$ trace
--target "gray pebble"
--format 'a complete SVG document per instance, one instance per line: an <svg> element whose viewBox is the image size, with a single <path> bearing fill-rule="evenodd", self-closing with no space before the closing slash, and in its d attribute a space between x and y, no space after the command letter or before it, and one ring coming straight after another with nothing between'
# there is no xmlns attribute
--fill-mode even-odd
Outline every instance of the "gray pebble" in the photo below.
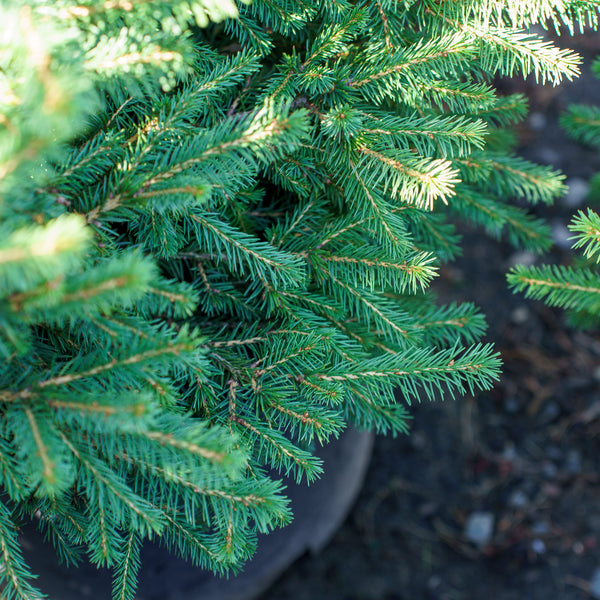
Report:
<svg viewBox="0 0 600 600"><path fill-rule="evenodd" d="M553 421L560 415L561 411L561 407L557 402L553 401L547 401L540 415L540 418L543 423L548 423Z"/></svg>
<svg viewBox="0 0 600 600"><path fill-rule="evenodd" d="M532 541L532 542L531 546L534 552L539 555L545 553L546 549L545 543L541 539L537 538Z"/></svg>
<svg viewBox="0 0 600 600"><path fill-rule="evenodd" d="M566 183L568 187L568 191L562 200L563 205L570 208L577 208L582 205L589 192L590 187L588 182L581 178L570 178Z"/></svg>
<svg viewBox="0 0 600 600"><path fill-rule="evenodd" d="M555 445L547 445L544 449L545 455L550 459L554 461L561 460L563 459L564 455L563 451L559 447Z"/></svg>
<svg viewBox="0 0 600 600"><path fill-rule="evenodd" d="M531 252L527 251L519 251L512 254L508 259L509 266L515 266L519 265L530 266L534 265L537 261L537 255Z"/></svg>
<svg viewBox="0 0 600 600"><path fill-rule="evenodd" d="M576 449L570 449L567 454L565 466L568 472L572 474L577 474L581 472L582 468L582 463L581 456L580 452Z"/></svg>
<svg viewBox="0 0 600 600"><path fill-rule="evenodd" d="M561 221L554 221L551 226L553 239L556 245L563 250L567 250L571 248L573 241L573 233L567 228L566 224Z"/></svg>
<svg viewBox="0 0 600 600"><path fill-rule="evenodd" d="M561 153L554 149L546 146L543 146L537 150L536 155L537 153L536 161L546 164L556 166L558 167L562 161L562 157Z"/></svg>
<svg viewBox="0 0 600 600"><path fill-rule="evenodd" d="M547 119L545 114L541 112L532 112L528 119L529 124L532 129L536 131L540 131L545 129L547 125Z"/></svg>
<svg viewBox="0 0 600 600"><path fill-rule="evenodd" d="M511 318L512 322L518 325L524 324L529 320L531 316L531 312L527 307L523 306L519 306L514 309L511 313Z"/></svg>
<svg viewBox="0 0 600 600"><path fill-rule="evenodd" d="M493 534L495 518L493 514L489 512L473 512L468 518L465 524L464 531L464 537L469 541L479 546L484 546L490 542Z"/></svg>
<svg viewBox="0 0 600 600"><path fill-rule="evenodd" d="M532 526L532 531L537 535L545 535L549 533L550 531L550 525L545 521L536 521Z"/></svg>
<svg viewBox="0 0 600 600"><path fill-rule="evenodd" d="M545 478L552 480L557 476L558 470L555 464L549 461L545 461L542 465L542 472Z"/></svg>
<svg viewBox="0 0 600 600"><path fill-rule="evenodd" d="M594 598L600 600L600 569L596 569L594 572L590 581L589 594Z"/></svg>
<svg viewBox="0 0 600 600"><path fill-rule="evenodd" d="M502 453L502 457L505 461L512 462L516 461L518 459L518 455L515 447L513 443L507 442L504 447Z"/></svg>
<svg viewBox="0 0 600 600"><path fill-rule="evenodd" d="M507 414L514 414L518 413L521 409L521 404L518 398L514 396L509 396L504 399L504 409Z"/></svg>
<svg viewBox="0 0 600 600"><path fill-rule="evenodd" d="M518 489L513 491L510 495L508 499L508 505L512 508L518 509L523 508L529 504L529 498L522 490Z"/></svg>

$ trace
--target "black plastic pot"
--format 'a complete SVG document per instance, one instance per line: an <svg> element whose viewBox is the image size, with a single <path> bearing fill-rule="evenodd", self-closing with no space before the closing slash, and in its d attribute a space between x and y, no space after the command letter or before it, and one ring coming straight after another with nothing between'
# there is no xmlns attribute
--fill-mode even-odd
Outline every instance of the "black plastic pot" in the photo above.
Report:
<svg viewBox="0 0 600 600"><path fill-rule="evenodd" d="M337 440L316 452L324 459L325 475L309 486L295 484L292 480L286 481L288 494L291 498L294 520L289 526L260 537L257 554L237 577L222 579L171 556L162 549L149 545L143 548L138 600L249 600L258 596L292 563L307 551L318 552L332 536L347 515L360 489L370 459L373 434L348 430ZM59 565L52 549L42 543L41 537L35 530L23 531L22 542L25 556L35 573L39 575L37 585L54 600L109 600L111 596L109 574L90 565L69 569Z"/></svg>

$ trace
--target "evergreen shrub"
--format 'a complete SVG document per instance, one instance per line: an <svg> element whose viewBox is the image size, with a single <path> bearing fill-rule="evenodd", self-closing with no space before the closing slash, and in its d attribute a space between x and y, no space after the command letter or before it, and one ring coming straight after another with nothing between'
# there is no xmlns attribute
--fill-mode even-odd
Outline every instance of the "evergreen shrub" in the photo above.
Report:
<svg viewBox="0 0 600 600"><path fill-rule="evenodd" d="M253 554L257 534L287 523L292 517L278 473L311 482L323 469L312 451L350 425L395 434L407 431L407 403L490 388L499 373L499 357L491 345L478 342L485 328L484 318L471 303L440 305L428 288L440 265L461 252L455 221L472 223L519 246L539 252L551 244L547 227L509 199L545 204L564 192L561 175L515 156L512 126L527 114L524 96L498 96L491 83L495 74L531 76L554 84L577 73L578 56L554 46L528 28L597 25L597 2L590 0L456 0L256 0L248 4L222 0L15 0L0 3L0 486L0 541L2 597L8 600L40 597L19 546L18 523L32 519L67 565L87 560L114 571L114 599L134 598L142 542L151 538L200 567L219 573L235 571Z"/></svg>

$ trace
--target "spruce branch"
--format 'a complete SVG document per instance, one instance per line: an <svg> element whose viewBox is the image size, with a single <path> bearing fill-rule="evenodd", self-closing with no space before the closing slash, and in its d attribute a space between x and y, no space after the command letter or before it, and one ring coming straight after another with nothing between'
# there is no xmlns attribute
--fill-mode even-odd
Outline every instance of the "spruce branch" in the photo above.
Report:
<svg viewBox="0 0 600 600"><path fill-rule="evenodd" d="M61 438L77 460L83 472L82 477L94 485L87 485L89 505L96 505L99 510L107 515L103 525L110 521L112 527L117 526L129 521L138 531L151 538L153 533L160 533L164 526L164 518L148 501L134 493L119 476L107 468L106 464L93 455L89 449L72 441L64 433L58 432ZM110 557L102 542L103 554L103 560L109 560L109 565L116 556ZM104 538L104 532L101 537Z"/></svg>
<svg viewBox="0 0 600 600"><path fill-rule="evenodd" d="M364 96L371 99L378 93L388 95L394 87L398 87L404 83L410 85L411 79L418 74L426 78L428 73L443 72L447 66L445 59L451 57L460 65L473 57L476 46L462 35L457 34L442 36L437 39L423 41L416 44L411 47L392 53L383 52L383 48L364 57L364 63L354 75L350 84L352 88L359 89ZM375 57L381 62L376 69Z"/></svg>
<svg viewBox="0 0 600 600"><path fill-rule="evenodd" d="M5 600L41 600L46 597L38 590L31 585L30 580L34 579L23 558L17 538L16 528L11 518L11 512L5 504L0 501L0 551L4 568L0 573L0 590Z"/></svg>
<svg viewBox="0 0 600 600"><path fill-rule="evenodd" d="M473 304L467 303L438 306L431 299L427 300L421 295L405 298L411 313L419 319L414 328L422 333L424 343L430 342L444 346L455 343L457 339L461 339L470 344L475 342L486 331L486 323L484 317Z"/></svg>
<svg viewBox="0 0 600 600"><path fill-rule="evenodd" d="M485 228L487 232L497 238L501 238L503 234L516 247L522 246L538 253L547 250L551 244L551 237L549 227L545 222L530 215L518 207L504 203L493 197L475 193L468 186L460 185L457 190L457 197L450 207L451 211Z"/></svg>
<svg viewBox="0 0 600 600"><path fill-rule="evenodd" d="M579 105L575 104L568 107L568 110L561 115L561 124L565 130L569 135L577 140L589 145L596 146L600 146L600 107L594 106Z"/></svg>
<svg viewBox="0 0 600 600"><path fill-rule="evenodd" d="M23 501L27 496L29 491L26 484L20 476L19 467L18 462L14 454L12 446L7 440L3 439L0 442L0 484L5 492L11 500L16 502Z"/></svg>
<svg viewBox="0 0 600 600"><path fill-rule="evenodd" d="M424 81L418 81L415 91L407 91L405 102L411 106L417 108L424 102L441 110L446 107L458 114L484 114L486 109L492 109L498 102L493 90L487 83L457 81L442 79L432 79Z"/></svg>
<svg viewBox="0 0 600 600"><path fill-rule="evenodd" d="M386 337L398 343L414 342L414 332L409 324L410 320L407 314L396 311L381 297L363 288L355 288L328 272L321 271L324 285L328 286L333 296L337 298L342 304L347 306L351 314L368 325L372 323L377 329L386 333Z"/></svg>
<svg viewBox="0 0 600 600"><path fill-rule="evenodd" d="M80 545L84 539L78 538L75 544L72 538L75 536L69 536L56 524L52 518L45 518L41 517L39 527L44 534L44 541L52 543L55 549L60 562L68 567L70 566L75 567L82 563L82 559Z"/></svg>
<svg viewBox="0 0 600 600"><path fill-rule="evenodd" d="M570 80L579 74L580 57L575 53L569 50L559 49L549 42L545 41L540 37L527 32L500 27L489 27L481 28L469 25L463 25L458 27L475 40L480 40L486 43L480 45L480 57L483 69L488 72L496 67L503 75L512 76L517 72L527 75L531 73L535 75L536 80L543 84L548 81L556 86L565 77Z"/></svg>
<svg viewBox="0 0 600 600"><path fill-rule="evenodd" d="M532 203L550 203L565 193L564 176L551 168L535 164L519 157L487 151L485 156L475 152L467 159L458 158L453 161L459 168L465 182L478 181L486 181L486 187L496 195L501 196L511 193L517 194Z"/></svg>
<svg viewBox="0 0 600 600"><path fill-rule="evenodd" d="M368 147L360 147L359 152L363 159L357 168L370 172L370 179L383 182L384 193L388 193L391 197L424 209L433 210L434 201L439 199L446 203L448 198L454 195L454 185L459 181L456 170L452 169L451 163L445 159L425 160L416 159L408 153L379 151Z"/></svg>
<svg viewBox="0 0 600 600"><path fill-rule="evenodd" d="M4 297L13 292L23 292L41 282L48 282L64 276L69 271L78 267L82 263L84 253L89 246L91 233L84 225L82 219L74 215L60 217L42 226L30 226L7 232L0 243L0 285Z"/></svg>
<svg viewBox="0 0 600 600"><path fill-rule="evenodd" d="M525 292L526 297L538 300L543 300L551 306L558 306L562 308L598 314L600 310L600 284L597 273L587 268L575 268L556 265L546 265L539 267L526 267L519 265L510 271L507 277L509 283L515 291Z"/></svg>
<svg viewBox="0 0 600 600"><path fill-rule="evenodd" d="M485 123L478 119L463 118L459 116L452 117L432 115L425 117L415 114L403 118L399 118L392 114L382 112L378 114L366 113L360 130L370 138L387 140L393 142L395 147L415 150L421 156L428 156L438 152L445 157L468 155L473 149L483 149L487 128Z"/></svg>
<svg viewBox="0 0 600 600"><path fill-rule="evenodd" d="M192 219L196 226L195 233L201 247L207 249L214 257L226 256L227 264L233 273L241 273L244 265L248 268L252 276L263 279L268 278L274 286L295 287L301 283L305 277L303 261L280 251L254 237L232 227L215 215L203 214L193 214Z"/></svg>
<svg viewBox="0 0 600 600"><path fill-rule="evenodd" d="M115 567L112 588L112 600L133 600L137 586L137 577L141 564L140 557L141 541L136 531L132 528L128 533L122 553L122 561Z"/></svg>
<svg viewBox="0 0 600 600"><path fill-rule="evenodd" d="M312 265L316 261L324 263L329 266L330 271L335 274L340 274L352 269L354 276L354 283L368 288L372 291L376 289L389 289L401 293L408 292L413 294L426 289L436 273L436 267L432 264L435 259L431 254L422 253L408 257L403 262L381 260L376 253L370 256L361 249L352 248L353 253L327 254L316 253L309 256Z"/></svg>
<svg viewBox="0 0 600 600"><path fill-rule="evenodd" d="M587 259L595 259L596 262L600 262L600 218L597 213L588 208L587 214L579 210L577 215L569 225L569 230L575 233L573 246L573 249L577 249L582 248L584 255Z"/></svg>
<svg viewBox="0 0 600 600"><path fill-rule="evenodd" d="M112 567L119 564L123 559L122 550L124 542L120 529L121 524L113 515L109 504L116 499L110 497L108 503L99 489L95 491L99 497L87 505L88 512L87 517L91 521L87 527L85 541L88 547L89 560L94 564L104 567Z"/></svg>
<svg viewBox="0 0 600 600"><path fill-rule="evenodd" d="M19 443L16 453L20 460L20 469L29 489L35 489L35 493L40 496L55 496L71 487L75 478L75 472L69 460L68 449L60 438L60 432L54 427L48 424L50 417L48 410L43 407L25 407L21 410L11 410L6 416L8 421L7 426L12 430L19 433ZM39 478L30 479L29 473L37 474Z"/></svg>
<svg viewBox="0 0 600 600"><path fill-rule="evenodd" d="M309 452L291 444L280 432L271 429L249 417L245 418L234 415L232 419L238 432L245 438L254 445L256 453L260 461L271 465L286 475L293 474L297 482L301 481L304 476L309 483L323 473L322 461Z"/></svg>
<svg viewBox="0 0 600 600"><path fill-rule="evenodd" d="M366 426L367 423L374 427L377 432L382 433L391 432L393 436L401 433L406 435L409 431L409 423L411 416L404 406L397 404L384 404L375 401L373 397L358 386L350 384L348 387L349 394L347 411L351 417L353 421L360 425Z"/></svg>
<svg viewBox="0 0 600 600"><path fill-rule="evenodd" d="M406 399L418 397L418 386L422 385L428 390L436 389L441 392L444 385L452 396L457 391L464 394L465 386L473 393L474 385L481 385L486 390L497 377L500 363L499 356L490 345L475 345L462 353L456 349L445 350L437 353L424 349L413 351L410 356L405 356L401 358L384 356L363 364L361 369L349 369L339 372L316 374L311 376L318 380L329 381L348 381L367 382L371 380L388 384L392 381L400 387Z"/></svg>

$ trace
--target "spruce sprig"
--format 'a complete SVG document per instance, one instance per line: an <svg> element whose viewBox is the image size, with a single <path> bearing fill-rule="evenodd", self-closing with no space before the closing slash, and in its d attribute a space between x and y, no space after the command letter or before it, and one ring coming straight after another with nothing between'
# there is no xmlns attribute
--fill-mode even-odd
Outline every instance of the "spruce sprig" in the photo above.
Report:
<svg viewBox="0 0 600 600"><path fill-rule="evenodd" d="M571 239L573 250L579 250L583 257L571 265L556 265L548 264L527 267L520 264L508 273L508 282L515 291L524 292L526 297L542 300L549 305L567 309L576 323L586 325L597 323L597 318L600 311L600 277L596 267L600 256L600 216L589 207L586 212L580 209L567 228L574 234ZM600 141L600 114L597 106L590 105L572 104L561 116L561 123L567 134L583 144L597 146ZM587 195L592 198L597 182L597 175L592 181L592 191ZM593 66L596 75L600 75L600 62L596 61Z"/></svg>

